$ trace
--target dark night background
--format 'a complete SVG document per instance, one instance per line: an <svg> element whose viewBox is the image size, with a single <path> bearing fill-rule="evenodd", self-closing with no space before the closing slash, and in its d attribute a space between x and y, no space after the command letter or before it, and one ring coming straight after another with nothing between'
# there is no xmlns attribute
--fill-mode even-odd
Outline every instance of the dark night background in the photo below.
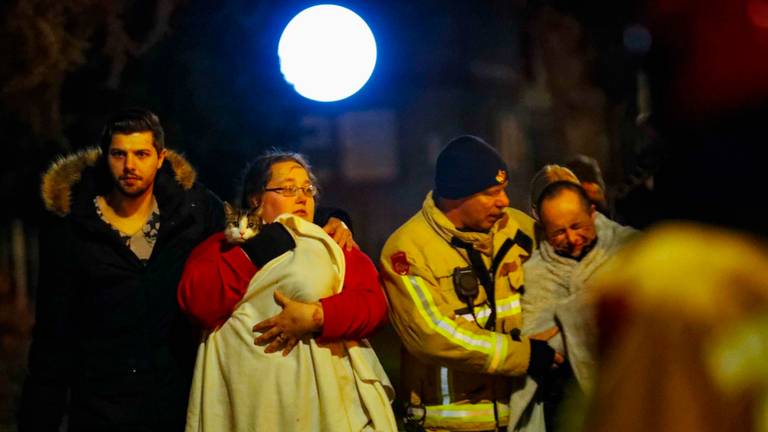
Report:
<svg viewBox="0 0 768 432"><path fill-rule="evenodd" d="M664 219L694 219L748 232L760 239L768 233L768 223L763 203L768 87L768 2L764 0L673 0L608 2L540 0L446 1L339 1L367 20L378 42L378 60L371 80L358 94L337 103L321 104L301 98L281 77L276 49L281 30L294 14L317 2L232 0L11 0L0 5L0 128L3 150L0 159L0 334L0 430L13 429L13 408L23 372L35 294L37 225L42 208L39 196L39 176L54 157L94 145L107 115L118 108L141 105L157 112L166 130L168 147L183 152L198 170L199 179L224 199L232 200L243 164L270 146L306 152L321 178L322 203L347 209L353 217L356 240L375 261L387 236L419 208L432 180L434 159L441 146L458 133L481 135L502 152L511 168L509 191L513 206L527 211L528 180L544 163L561 163L580 152L596 158L601 164L618 219L641 228ZM349 169L371 144L360 130L372 120L389 119L375 131L385 133L375 149L393 155L386 173L376 178L359 174L372 166ZM399 346L389 328L372 341L396 383Z"/></svg>

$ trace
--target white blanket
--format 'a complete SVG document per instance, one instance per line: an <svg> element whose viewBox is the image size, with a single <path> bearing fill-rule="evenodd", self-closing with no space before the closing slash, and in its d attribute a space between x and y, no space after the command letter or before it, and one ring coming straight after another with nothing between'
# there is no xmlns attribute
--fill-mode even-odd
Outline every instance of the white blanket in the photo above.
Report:
<svg viewBox="0 0 768 432"><path fill-rule="evenodd" d="M297 247L269 262L251 280L247 292L230 317L222 326L204 337L199 347L188 409L186 431L396 431L396 425L390 404L395 392L374 352L365 340L359 342L347 341L319 344L312 338L303 339L286 358L280 352L265 354L264 347L254 345L253 324L280 313L280 308L272 298L276 289L293 299L305 302L313 302L341 291L344 278L345 264L341 248L320 228L295 216L283 215L277 219L287 227L295 239Z"/></svg>

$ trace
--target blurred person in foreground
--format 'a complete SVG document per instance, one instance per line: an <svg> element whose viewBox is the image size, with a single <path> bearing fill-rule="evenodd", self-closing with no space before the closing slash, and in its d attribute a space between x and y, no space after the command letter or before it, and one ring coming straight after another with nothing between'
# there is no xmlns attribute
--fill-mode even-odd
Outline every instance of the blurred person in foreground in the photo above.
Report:
<svg viewBox="0 0 768 432"><path fill-rule="evenodd" d="M598 305L599 355L597 378L592 400L586 413L573 411L567 430L644 432L650 430L666 432L768 431L768 367L765 360L768 355L768 247L756 237L701 224L677 222L658 226L619 253L594 282Z"/></svg>
<svg viewBox="0 0 768 432"><path fill-rule="evenodd" d="M508 173L506 165L496 150L476 136L461 136L450 141L437 158L434 190L427 194L421 210L390 236L383 249L380 261L384 286L390 301L391 320L404 345L401 362L406 404L406 427L410 430L497 430L507 426L511 376L524 375L541 376L562 358L543 341L521 335L520 294L524 284L522 266L533 250L533 220L521 211L510 208L506 192Z"/></svg>
<svg viewBox="0 0 768 432"><path fill-rule="evenodd" d="M523 267L526 280L526 290L522 297L523 334L536 334L556 328L557 334L548 341L554 349L564 354L566 362L538 383L530 378L518 381L522 388L513 393L510 404L510 429L531 432L555 430L559 405L568 384L574 379L580 390L588 395L593 385L595 327L590 299L590 282L599 269L635 236L636 230L614 223L597 210L577 177L567 168L556 165L545 165L533 178L531 184L531 204L533 213L545 239Z"/></svg>

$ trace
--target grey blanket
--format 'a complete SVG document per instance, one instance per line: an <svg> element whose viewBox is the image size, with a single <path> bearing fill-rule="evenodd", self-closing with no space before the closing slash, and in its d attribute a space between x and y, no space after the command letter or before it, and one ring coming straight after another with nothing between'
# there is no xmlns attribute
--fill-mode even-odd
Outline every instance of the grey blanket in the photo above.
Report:
<svg viewBox="0 0 768 432"><path fill-rule="evenodd" d="M590 280L603 264L636 233L634 229L617 224L598 213L596 218L597 242L592 250L580 261L557 255L550 244L542 242L529 261L524 264L525 290L521 303L524 323L523 334L530 335L558 326L561 332L549 340L549 345L568 359L580 387L586 394L590 394L593 383L595 328L588 286ZM517 380L517 388L513 393L510 400L509 430L528 432L544 432L543 402L534 399L537 387L536 382L528 376Z"/></svg>

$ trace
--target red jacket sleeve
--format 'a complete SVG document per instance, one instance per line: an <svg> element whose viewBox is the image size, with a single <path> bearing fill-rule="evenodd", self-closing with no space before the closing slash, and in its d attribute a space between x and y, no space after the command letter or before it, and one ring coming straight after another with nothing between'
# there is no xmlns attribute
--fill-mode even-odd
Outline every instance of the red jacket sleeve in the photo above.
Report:
<svg viewBox="0 0 768 432"><path fill-rule="evenodd" d="M216 233L195 248L188 258L178 287L177 298L182 311L190 316L206 328L214 328L226 321L245 293L251 279L258 269L250 260L242 249L228 244L223 233Z"/></svg>
<svg viewBox="0 0 768 432"><path fill-rule="evenodd" d="M387 301L379 282L378 273L371 259L356 247L349 250L344 249L346 268L344 283L341 293L322 299L324 322L322 333L318 338L319 342L341 339L359 339L367 337L381 326L387 322Z"/></svg>
<svg viewBox="0 0 768 432"><path fill-rule="evenodd" d="M216 233L195 248L188 258L178 289L178 300L181 310L206 328L214 328L222 324L230 315L247 290L248 284L258 270L240 247L232 247L226 242L223 233ZM322 333L318 338L319 342L341 339L360 339L370 335L387 321L387 302L378 280L378 273L370 258L356 248L344 252L346 263L344 287L341 293L321 300L324 314L324 324Z"/></svg>

